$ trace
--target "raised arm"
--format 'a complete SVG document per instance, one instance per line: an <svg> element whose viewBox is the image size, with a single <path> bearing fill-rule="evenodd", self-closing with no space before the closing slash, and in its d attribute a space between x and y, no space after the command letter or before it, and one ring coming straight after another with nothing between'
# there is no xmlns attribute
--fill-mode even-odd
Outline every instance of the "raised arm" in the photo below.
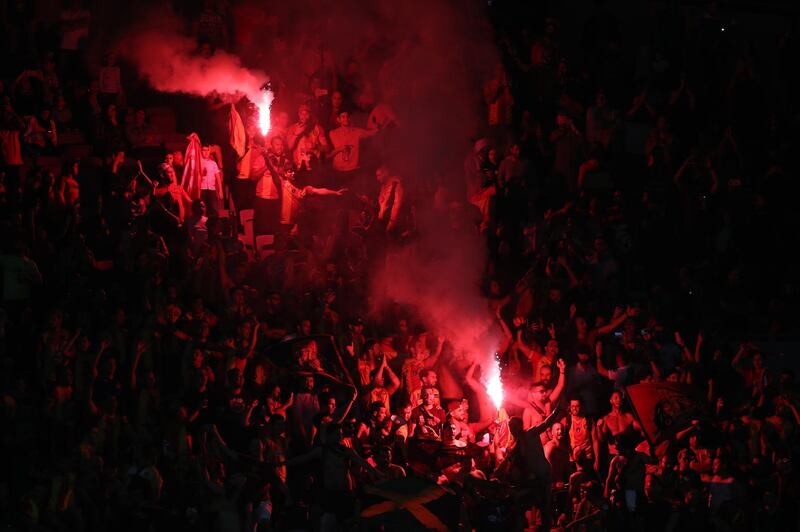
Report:
<svg viewBox="0 0 800 532"><path fill-rule="evenodd" d="M596 359L596 368L599 374L606 378L609 378L609 373L607 369L603 364L602 359L602 342L598 340L595 345Z"/></svg>
<svg viewBox="0 0 800 532"><path fill-rule="evenodd" d="M394 372L388 365L386 356L383 357L384 374L388 376L389 382L388 386L386 386L387 393L390 395L394 394L400 387L401 383L399 378Z"/></svg>
<svg viewBox="0 0 800 532"><path fill-rule="evenodd" d="M681 350L682 356L686 362L691 362L693 359L692 354L686 345L684 341L680 332L675 330L674 336L676 345L678 345Z"/></svg>
<svg viewBox="0 0 800 532"><path fill-rule="evenodd" d="M230 300L230 290L235 284L228 274L225 263L226 254L221 239L217 244L218 269L221 288L228 303L233 303Z"/></svg>
<svg viewBox="0 0 800 532"><path fill-rule="evenodd" d="M343 410L340 416L336 419L335 423L342 423L349 413L352 407L358 396L357 390L355 386L351 386L351 392L350 397L348 402L346 406Z"/></svg>
<svg viewBox="0 0 800 532"><path fill-rule="evenodd" d="M563 359L558 359L556 362L559 371L559 375L557 383L550 395L549 398L552 403L557 403L564 388L565 384L565 376L566 364Z"/></svg>
<svg viewBox="0 0 800 532"><path fill-rule="evenodd" d="M145 346L144 341L140 339L137 343L136 351L131 369L130 376L130 385L132 390L137 390L137 376L138 368L142 355L145 350Z"/></svg>
<svg viewBox="0 0 800 532"><path fill-rule="evenodd" d="M700 364L700 353L702 344L704 339L701 332L698 332L694 352L694 362Z"/></svg>
<svg viewBox="0 0 800 532"><path fill-rule="evenodd" d="M247 359L252 359L254 351L257 344L259 330L260 330L261 323L256 320L253 330L252 338L250 344L247 355Z"/></svg>
<svg viewBox="0 0 800 532"><path fill-rule="evenodd" d="M501 314L502 309L505 306L499 306L496 312L496 316L503 332L504 337L497 349L498 353L504 353L509 347L513 341L513 335L506 322L503 318Z"/></svg>
<svg viewBox="0 0 800 532"><path fill-rule="evenodd" d="M306 194L320 196L342 196L349 189L345 188L341 188L336 190L325 188L318 188L311 186L305 186L304 190Z"/></svg>
<svg viewBox="0 0 800 532"><path fill-rule="evenodd" d="M637 316L639 312L638 309L631 307L627 307L625 311L617 314L611 321L610 323L597 329L597 335L605 335L611 333L623 324L628 318Z"/></svg>
<svg viewBox="0 0 800 532"><path fill-rule="evenodd" d="M556 261L566 272L569 280L569 287L573 288L577 287L580 283L577 277L569 264L569 261L563 256L559 256Z"/></svg>
<svg viewBox="0 0 800 532"><path fill-rule="evenodd" d="M394 201L387 226L387 230L391 230L396 226L400 210L403 206L404 194L404 190L402 184L398 181L394 189Z"/></svg>
<svg viewBox="0 0 800 532"><path fill-rule="evenodd" d="M532 348L526 344L522 338L522 329L517 330L517 336L515 346L533 363L541 358L542 354L538 347Z"/></svg>
<svg viewBox="0 0 800 532"><path fill-rule="evenodd" d="M735 356L731 362L731 366L738 371L741 371L744 359L748 353L748 346L746 342L742 342Z"/></svg>
<svg viewBox="0 0 800 532"><path fill-rule="evenodd" d="M423 362L423 368L431 368L436 365L442 353L445 340L445 338L440 335L437 339L437 347L435 353L426 358Z"/></svg>
<svg viewBox="0 0 800 532"><path fill-rule="evenodd" d="M474 373L477 366L477 360L473 360L472 364L469 367L465 375L465 381L468 386L476 392L482 389L482 388L478 382L474 377Z"/></svg>

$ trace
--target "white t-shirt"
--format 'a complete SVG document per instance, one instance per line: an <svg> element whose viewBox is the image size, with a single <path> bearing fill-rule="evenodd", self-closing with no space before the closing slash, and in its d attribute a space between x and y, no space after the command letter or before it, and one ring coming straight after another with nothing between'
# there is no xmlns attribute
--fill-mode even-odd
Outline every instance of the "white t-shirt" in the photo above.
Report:
<svg viewBox="0 0 800 532"><path fill-rule="evenodd" d="M201 190L216 190L216 175L220 172L217 163L211 159L203 159L201 163Z"/></svg>

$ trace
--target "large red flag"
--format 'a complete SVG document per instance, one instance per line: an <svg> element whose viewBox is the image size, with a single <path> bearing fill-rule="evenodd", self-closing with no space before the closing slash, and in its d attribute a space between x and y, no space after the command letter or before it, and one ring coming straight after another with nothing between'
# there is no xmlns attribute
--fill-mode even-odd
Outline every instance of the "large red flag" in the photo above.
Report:
<svg viewBox="0 0 800 532"><path fill-rule="evenodd" d="M649 382L632 385L625 388L634 411L648 439L653 445L657 445L675 436L676 433L690 425L691 421L705 416L705 404L702 398L693 387L684 384L664 382Z"/></svg>
<svg viewBox="0 0 800 532"><path fill-rule="evenodd" d="M199 137L195 132L186 137L189 142L186 149L184 157L184 169L181 184L186 191L189 197L193 200L199 198L201 194L201 178L202 164L201 149L202 145Z"/></svg>

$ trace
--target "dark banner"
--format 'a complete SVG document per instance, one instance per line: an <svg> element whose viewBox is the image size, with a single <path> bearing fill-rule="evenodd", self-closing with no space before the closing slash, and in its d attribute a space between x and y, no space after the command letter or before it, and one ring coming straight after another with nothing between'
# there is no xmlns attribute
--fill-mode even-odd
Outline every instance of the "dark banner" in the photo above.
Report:
<svg viewBox="0 0 800 532"><path fill-rule="evenodd" d="M679 431L690 425L692 420L701 418L705 416L705 403L694 388L685 384L662 382L650 382L626 386L626 392L636 415L647 437L653 445L657 445L673 437Z"/></svg>

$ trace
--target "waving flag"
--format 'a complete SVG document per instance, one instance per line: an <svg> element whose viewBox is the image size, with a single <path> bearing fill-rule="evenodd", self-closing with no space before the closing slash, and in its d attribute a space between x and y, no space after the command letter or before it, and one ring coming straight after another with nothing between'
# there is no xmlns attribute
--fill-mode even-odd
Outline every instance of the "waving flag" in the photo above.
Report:
<svg viewBox="0 0 800 532"><path fill-rule="evenodd" d="M675 436L676 433L690 425L692 420L701 418L705 416L705 405L703 399L693 387L684 384L664 382L646 382L625 387L626 391L634 411L649 441L655 446Z"/></svg>
<svg viewBox="0 0 800 532"><path fill-rule="evenodd" d="M246 137L245 128L242 120L234 105L231 102L230 107L229 134L229 142L232 147L240 158L244 156L246 148Z"/></svg>
<svg viewBox="0 0 800 532"><path fill-rule="evenodd" d="M202 145L199 137L195 132L186 137L189 142L186 149L184 157L184 169L181 184L184 189L192 200L200 198L201 192L201 178L202 164L201 149Z"/></svg>
<svg viewBox="0 0 800 532"><path fill-rule="evenodd" d="M365 487L364 505L361 513L362 523L367 530L376 530L404 532L430 530L441 531L456 530L458 526L458 501L452 492L428 480L417 477L403 477L385 482L378 485Z"/></svg>

